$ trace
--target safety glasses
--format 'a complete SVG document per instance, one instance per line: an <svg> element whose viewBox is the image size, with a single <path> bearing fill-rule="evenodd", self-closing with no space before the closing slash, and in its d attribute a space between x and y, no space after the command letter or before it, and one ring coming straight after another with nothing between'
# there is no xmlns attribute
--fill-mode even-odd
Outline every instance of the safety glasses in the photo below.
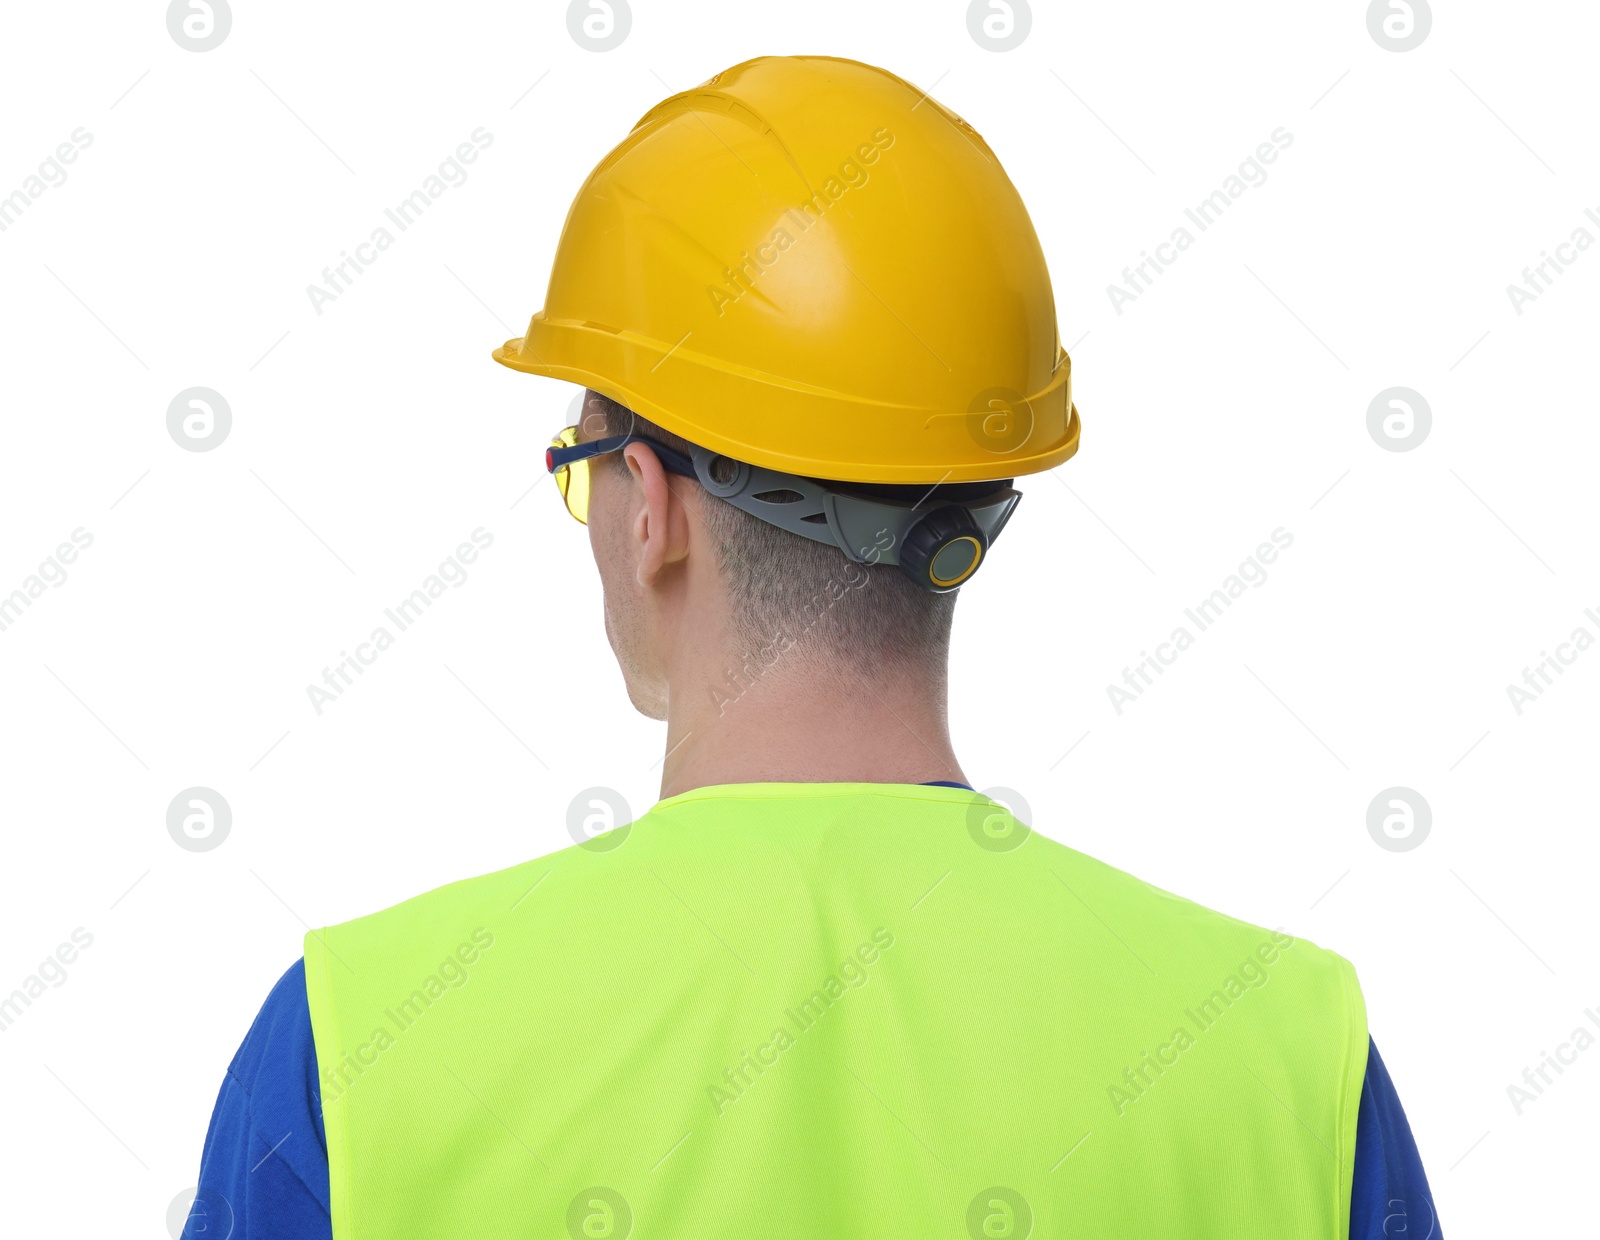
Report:
<svg viewBox="0 0 1600 1240"><path fill-rule="evenodd" d="M546 453L546 470L553 474L568 511L580 523L587 525L591 490L590 462L598 457L620 451L634 443L648 444L668 472L691 478L698 478L693 462L686 456L645 436L637 435L620 435L578 443L579 426L574 425L563 429L552 441Z"/></svg>

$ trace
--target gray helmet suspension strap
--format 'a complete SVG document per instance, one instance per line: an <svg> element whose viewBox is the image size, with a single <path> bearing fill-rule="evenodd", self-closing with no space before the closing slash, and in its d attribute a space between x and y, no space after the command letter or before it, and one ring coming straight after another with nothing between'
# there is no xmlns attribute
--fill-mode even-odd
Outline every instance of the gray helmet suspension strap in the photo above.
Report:
<svg viewBox="0 0 1600 1240"><path fill-rule="evenodd" d="M834 491L815 480L751 465L697 446L691 452L697 476L705 490L762 520L803 537L838 547L851 561L896 565L908 532L932 510L953 505L966 509L989 544L997 537L1021 498L1021 492L1004 486L978 499L962 501L937 500L931 505L903 503Z"/></svg>

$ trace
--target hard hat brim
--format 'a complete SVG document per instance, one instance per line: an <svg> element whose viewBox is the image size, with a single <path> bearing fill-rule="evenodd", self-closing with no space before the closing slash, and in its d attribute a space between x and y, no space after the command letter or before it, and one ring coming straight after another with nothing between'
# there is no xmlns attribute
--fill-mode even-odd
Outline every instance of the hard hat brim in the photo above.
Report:
<svg viewBox="0 0 1600 1240"><path fill-rule="evenodd" d="M1078 450L1081 424L1071 397L1070 360L1063 349L1049 384L1042 391L1023 397L1032 417L1060 430L1041 443L1030 434L997 450L974 428L966 459L891 462L853 457L846 441L826 458L792 453L725 434L706 422L738 426L738 417L715 417L716 410L763 409L765 430L792 405L796 420L828 404L835 425L858 425L884 411L882 404L723 364L683 348L588 323L552 323L536 314L526 336L505 341L491 356L509 369L581 385L608 397L692 443L754 465L818 479L889 484L928 484L999 480L1049 470L1071 458ZM681 366L693 377L685 382L682 408L668 407L612 376L640 369L648 373L655 388L663 388L661 368ZM921 410L928 424L944 418L978 419L970 410Z"/></svg>

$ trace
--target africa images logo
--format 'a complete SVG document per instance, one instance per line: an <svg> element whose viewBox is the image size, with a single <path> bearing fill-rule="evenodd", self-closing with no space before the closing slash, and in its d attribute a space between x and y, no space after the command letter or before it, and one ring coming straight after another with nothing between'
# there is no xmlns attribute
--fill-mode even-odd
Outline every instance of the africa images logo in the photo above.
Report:
<svg viewBox="0 0 1600 1240"><path fill-rule="evenodd" d="M719 318L727 309L753 290L757 281L836 204L852 189L864 187L870 179L869 168L895 143L895 137L888 128L879 128L855 150L854 157L843 161L836 174L825 178L821 188L800 204L786 210L766 240L756 245L754 256L747 250L742 253L740 267L724 267L724 286L708 285L707 292Z"/></svg>
<svg viewBox="0 0 1600 1240"><path fill-rule="evenodd" d="M338 1060L324 1067L321 1072L323 1102L336 1102L367 1069L375 1065L382 1054L397 1044L399 1038L416 1024L452 990L465 986L470 979L470 967L495 945L494 933L480 927L450 953L400 1002L382 1013L389 1024L379 1023L355 1050L343 1052Z"/></svg>
<svg viewBox="0 0 1600 1240"><path fill-rule="evenodd" d="M769 1038L752 1052L746 1051L723 1073L722 1083L707 1086L707 1095L716 1115L720 1117L751 1088L756 1080L779 1063L782 1055L796 1046L799 1037L817 1025L832 1007L843 999L848 990L864 987L870 979L868 968L895 944L894 934L880 926L809 995L783 1012L784 1020L776 1026Z"/></svg>
<svg viewBox="0 0 1600 1240"><path fill-rule="evenodd" d="M1263 988L1271 978L1266 967L1278 962L1281 953L1293 947L1295 939L1277 930L1270 932L1270 942L1262 942L1214 991L1195 1007L1185 1009L1184 1016L1190 1024L1178 1024L1165 1042L1157 1046L1154 1052L1147 1052L1122 1074L1122 1081L1107 1085L1108 1100L1118 1116L1124 1115L1128 1107L1141 1098L1171 1068L1177 1065L1182 1054L1197 1045L1199 1037L1219 1023L1225 1014L1246 997L1250 990Z"/></svg>

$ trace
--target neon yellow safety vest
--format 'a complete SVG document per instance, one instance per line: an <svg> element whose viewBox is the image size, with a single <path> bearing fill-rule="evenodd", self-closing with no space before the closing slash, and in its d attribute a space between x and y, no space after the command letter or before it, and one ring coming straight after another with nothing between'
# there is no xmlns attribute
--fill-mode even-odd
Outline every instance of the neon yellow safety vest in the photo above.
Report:
<svg viewBox="0 0 1600 1240"><path fill-rule="evenodd" d="M306 977L325 1112L334 1240L552 1238L639 1240L1103 1237L1109 1240L1347 1240L1357 1110L1368 1049L1364 1003L1351 965L1317 945L1221 916L1030 832L994 801L963 789L909 785L775 783L709 786L663 800L629 827L536 861L454 884L306 938Z"/></svg>

